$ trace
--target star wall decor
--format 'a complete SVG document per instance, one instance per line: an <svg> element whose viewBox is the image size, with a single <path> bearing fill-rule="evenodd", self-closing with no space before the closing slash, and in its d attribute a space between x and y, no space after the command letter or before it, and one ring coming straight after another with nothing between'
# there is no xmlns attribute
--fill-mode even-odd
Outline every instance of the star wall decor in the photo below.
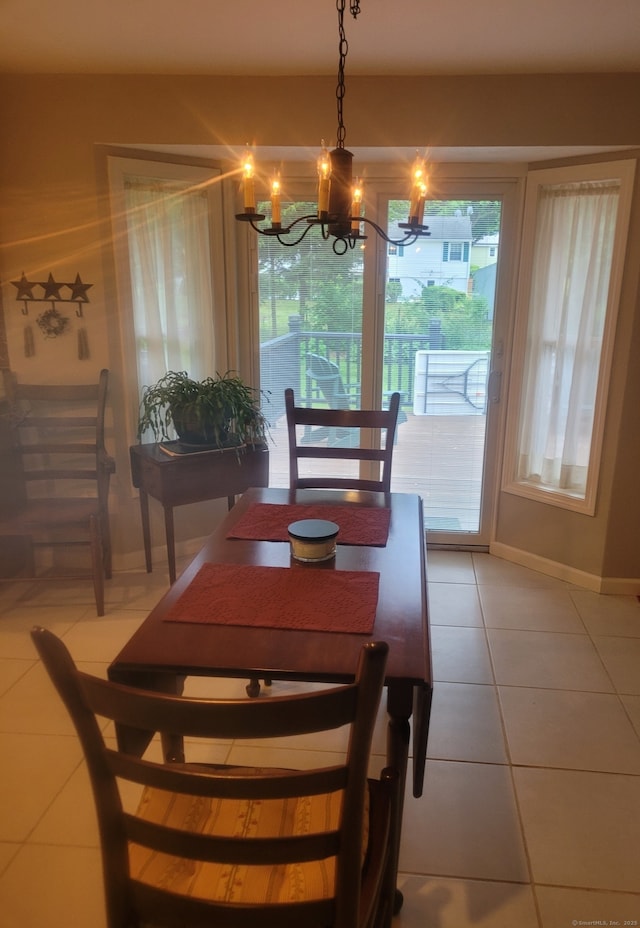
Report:
<svg viewBox="0 0 640 928"><path fill-rule="evenodd" d="M70 287L72 292L71 295L71 301L85 302L89 303L89 298L86 291L94 285L90 284L83 284L78 272L74 284L66 284L66 286Z"/></svg>
<svg viewBox="0 0 640 928"><path fill-rule="evenodd" d="M16 298L18 300L34 300L33 289L36 285L36 282L29 281L23 272L20 280L11 282L16 286L18 292Z"/></svg>
<svg viewBox="0 0 640 928"><path fill-rule="evenodd" d="M43 284L44 290L43 300L62 300L60 294L60 290L63 284L56 282L50 272L47 282Z"/></svg>
<svg viewBox="0 0 640 928"><path fill-rule="evenodd" d="M23 313L28 314L27 302L74 302L78 303L77 315L82 316L81 303L90 303L87 292L94 284L83 283L79 273L73 282L57 282L50 272L46 281L33 281L27 278L23 271L20 280L11 282L17 289L16 300L24 302ZM34 295L34 288L41 288L42 293L35 292L40 295ZM67 295L62 294L63 288L67 288L71 292Z"/></svg>
<svg viewBox="0 0 640 928"><path fill-rule="evenodd" d="M29 279L23 271L19 280L10 282L16 287L16 300L22 303L22 315L29 316L29 303L50 302L50 308L39 314L35 320L44 337L48 339L56 338L69 330L70 319L59 312L56 308L57 303L76 303L75 315L83 320L83 305L90 302L87 291L94 285L83 282L78 272L73 282L66 281L58 282L50 272L46 281ZM81 326L78 330L78 360L87 360L90 356L88 339L86 329ZM24 349L25 357L34 357L35 351L32 326L25 319L24 332Z"/></svg>

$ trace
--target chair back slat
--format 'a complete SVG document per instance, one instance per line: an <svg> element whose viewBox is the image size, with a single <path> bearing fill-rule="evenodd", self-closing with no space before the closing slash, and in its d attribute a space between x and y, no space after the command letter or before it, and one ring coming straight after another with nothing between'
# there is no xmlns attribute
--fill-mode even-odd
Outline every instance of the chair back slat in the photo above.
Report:
<svg viewBox="0 0 640 928"><path fill-rule="evenodd" d="M78 679L87 704L93 712L115 722L143 730L171 730L188 737L232 738L259 738L267 729L273 737L288 737L311 732L338 728L353 721L359 689L354 682L322 691L301 694L291 701L284 697L273 697L268 700L187 701L179 697L157 694L80 673Z"/></svg>
<svg viewBox="0 0 640 928"><path fill-rule="evenodd" d="M344 766L324 767L320 770L282 771L278 777L258 778L251 772L244 775L237 768L230 777L228 768L221 767L218 772L213 766L204 767L199 771L193 763L186 774L180 766L168 765L150 767L148 761L118 752L111 752L108 756L109 767L114 776L162 789L190 795L214 796L226 799L245 797L251 799L277 799L286 797L318 795L324 792L333 792L345 788L348 770Z"/></svg>
<svg viewBox="0 0 640 928"><path fill-rule="evenodd" d="M46 429L79 428L96 429L98 422L98 416L55 416L57 415L43 416L33 415L29 414L27 419L22 420L17 424L29 427ZM51 402L51 397L43 397L42 402Z"/></svg>
<svg viewBox="0 0 640 928"><path fill-rule="evenodd" d="M84 481L91 481L95 482L97 478L97 470L83 470L71 468L66 469L60 468L48 468L46 469L30 469L24 471L24 478L26 482L53 480L74 480L79 482Z"/></svg>
<svg viewBox="0 0 640 928"><path fill-rule="evenodd" d="M16 382L12 392L16 400L63 402L68 401L88 401L95 404L98 400L103 386L99 383L85 384L28 384Z"/></svg>

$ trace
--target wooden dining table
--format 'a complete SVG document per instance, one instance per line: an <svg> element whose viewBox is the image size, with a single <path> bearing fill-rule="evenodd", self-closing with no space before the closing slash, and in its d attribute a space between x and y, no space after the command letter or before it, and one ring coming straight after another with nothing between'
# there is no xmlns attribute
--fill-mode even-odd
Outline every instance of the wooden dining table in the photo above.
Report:
<svg viewBox="0 0 640 928"><path fill-rule="evenodd" d="M177 579L107 669L111 681L180 695L186 676L215 676L268 680L276 687L279 680L337 683L353 680L360 650L365 640L384 640L390 646L386 670L387 764L397 771L404 796L409 754L413 754L413 795L422 795L431 702L432 680L427 601L426 559L422 502L418 495L362 491L300 490L249 488L207 539L199 553ZM286 527L300 516L332 520L341 526L335 557L318 563L303 563L293 559ZM150 738L144 732L116 729L121 749L142 754ZM370 600L370 629L351 624L366 618L360 614L359 590ZM316 609L324 628L300 626L300 616ZM165 753L176 759L176 746L165 741ZM267 522L273 512L280 521L273 529ZM320 607L312 605L324 591L328 594ZM215 583L230 572L227 588ZM362 522L363 517L379 523L377 528Z"/></svg>
<svg viewBox="0 0 640 928"><path fill-rule="evenodd" d="M198 553L109 666L108 677L115 682L180 694L186 676L213 676L336 683L352 680L363 640L386 640L389 650L385 682L387 695L386 706L389 721L388 762L401 771L406 770L412 715L413 793L417 798L422 792L432 692L432 678L427 599L426 558L421 497L411 494L352 491L253 488L247 491L210 535ZM360 632L254 625L218 624L216 598L206 599L207 621L170 621L171 614L190 590L203 568L212 565L242 565L246 567L278 567L300 572L299 593L287 593L305 600L306 584L314 572L378 573L379 582L373 629L367 636ZM300 563L292 558L289 542L232 536L237 525L247 524L256 506L284 507L289 523L300 513L325 518L341 508L388 510L388 535L384 544L342 544L339 533L335 559L314 564ZM246 597L251 597L251 610L261 612L261 590L259 582L246 585ZM133 749L143 750L140 733L119 732L119 738Z"/></svg>

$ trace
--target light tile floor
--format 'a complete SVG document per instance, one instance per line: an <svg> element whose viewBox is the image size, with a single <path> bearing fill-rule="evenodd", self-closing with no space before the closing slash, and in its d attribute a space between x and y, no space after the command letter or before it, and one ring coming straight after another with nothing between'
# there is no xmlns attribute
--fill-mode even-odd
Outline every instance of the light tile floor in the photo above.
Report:
<svg viewBox="0 0 640 928"><path fill-rule="evenodd" d="M484 554L434 551L427 557L435 687L424 797L406 800L400 867L405 902L396 928L568 928L572 925L639 925L640 917L640 606L635 597L602 597ZM4 928L104 928L99 852L88 784L75 735L32 649L28 631L36 623L60 633L80 666L101 674L166 588L166 573L160 571L119 573L108 585L106 617L96 619L89 585L1 586L0 597L0 922ZM243 694L241 681L218 681L222 694ZM383 764L384 719L375 742L376 763ZM293 751L283 745L271 755L282 766ZM296 748L309 757L316 744ZM322 749L333 752L340 746L327 742Z"/></svg>

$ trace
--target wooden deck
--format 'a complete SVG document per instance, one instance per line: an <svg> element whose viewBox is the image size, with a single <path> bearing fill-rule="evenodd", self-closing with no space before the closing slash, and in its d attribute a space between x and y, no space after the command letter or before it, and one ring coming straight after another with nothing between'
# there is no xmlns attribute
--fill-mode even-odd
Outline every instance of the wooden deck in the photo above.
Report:
<svg viewBox="0 0 640 928"><path fill-rule="evenodd" d="M470 532L478 530L479 510L482 479L486 415L467 411L461 403L454 413L419 416L407 412L407 421L399 425L393 464L392 491L416 493L423 497L426 527L436 531ZM281 487L288 486L288 454L285 421L282 417L271 430L270 459L270 486Z"/></svg>

